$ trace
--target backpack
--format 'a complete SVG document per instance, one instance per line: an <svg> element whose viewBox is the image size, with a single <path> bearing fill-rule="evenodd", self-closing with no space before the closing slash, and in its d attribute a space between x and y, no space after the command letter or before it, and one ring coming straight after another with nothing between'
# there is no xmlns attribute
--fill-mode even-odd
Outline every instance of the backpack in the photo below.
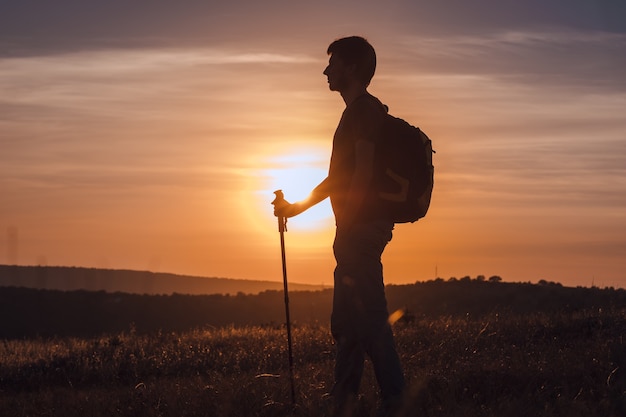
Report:
<svg viewBox="0 0 626 417"><path fill-rule="evenodd" d="M378 201L384 213L395 223L412 223L425 216L429 208L434 184L434 168L432 158L434 152L431 140L418 128L411 125L403 119L395 117L387 113L381 131L381 136L375 162L375 186Z"/></svg>

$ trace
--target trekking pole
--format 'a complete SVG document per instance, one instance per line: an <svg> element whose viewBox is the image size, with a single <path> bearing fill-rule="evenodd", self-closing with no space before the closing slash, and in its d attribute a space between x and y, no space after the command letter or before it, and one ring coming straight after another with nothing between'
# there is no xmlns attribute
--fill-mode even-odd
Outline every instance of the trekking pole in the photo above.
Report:
<svg viewBox="0 0 626 417"><path fill-rule="evenodd" d="M284 290L284 296L288 345L289 369L291 393L291 398L292 406L295 406L295 393L293 367L293 360L292 343L289 306L288 288L285 251L284 234L287 230L286 225L287 221L287 217L277 217L278 221L278 228L280 236L282 267ZM278 190L273 193L277 196L272 203L277 208L288 203L284 200L284 196L282 190Z"/></svg>

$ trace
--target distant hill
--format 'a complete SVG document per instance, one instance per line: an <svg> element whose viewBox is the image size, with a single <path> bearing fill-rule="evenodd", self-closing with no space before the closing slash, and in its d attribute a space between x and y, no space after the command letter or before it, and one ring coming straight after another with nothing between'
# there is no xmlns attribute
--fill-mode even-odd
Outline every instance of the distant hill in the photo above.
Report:
<svg viewBox="0 0 626 417"><path fill-rule="evenodd" d="M0 287L0 339L45 336L79 336L109 334L125 331L135 331L139 333L181 331L196 328L234 326L281 326L285 319L284 297L281 290L268 290L257 294L213 295L145 295L126 293L110 293L103 291L64 291L9 287ZM566 287L553 283L512 283L462 279L453 281L436 280L406 285L389 285L386 290L390 313L402 309L405 313L399 324L423 321L429 322L438 318L469 320L482 319L486 325L501 318L509 320L517 316L534 316L539 328L546 315L565 318L575 315L583 317L596 312L623 311L626 307L626 289ZM329 288L322 291L295 291L290 294L290 315L294 327L304 323L319 323L328 324L332 308L333 290ZM589 320L589 326L603 326L596 320Z"/></svg>
<svg viewBox="0 0 626 417"><path fill-rule="evenodd" d="M283 290L283 282L245 280L224 278L188 276L165 273L156 273L147 271L117 270L75 267L0 265L0 287L5 286L52 290L71 291L77 290L119 292L138 294L158 295L181 294L197 295L226 294L234 295L238 293L255 294L269 290ZM324 286L289 283L289 291L316 291L324 288Z"/></svg>

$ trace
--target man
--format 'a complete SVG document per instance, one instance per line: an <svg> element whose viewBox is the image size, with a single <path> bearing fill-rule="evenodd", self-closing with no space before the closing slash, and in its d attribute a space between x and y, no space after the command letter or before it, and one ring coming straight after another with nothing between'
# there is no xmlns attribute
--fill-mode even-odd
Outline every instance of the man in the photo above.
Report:
<svg viewBox="0 0 626 417"><path fill-rule="evenodd" d="M378 205L376 196L373 192L374 162L379 134L386 112L382 103L366 91L377 67L374 48L362 37L353 36L336 40L328 47L329 63L324 72L327 77L330 90L339 92L346 106L334 136L328 176L317 186L305 200L292 204L285 201L275 206L275 216L292 217L329 197L336 221L336 233L333 249L336 261L331 331L336 343L335 383L331 394L335 404L335 416L349 416L355 406L366 354L370 357L381 392L383 413L389 413L399 405L404 387L404 378L388 320L388 312L384 289L381 259L382 252L392 236L393 222L388 220Z"/></svg>

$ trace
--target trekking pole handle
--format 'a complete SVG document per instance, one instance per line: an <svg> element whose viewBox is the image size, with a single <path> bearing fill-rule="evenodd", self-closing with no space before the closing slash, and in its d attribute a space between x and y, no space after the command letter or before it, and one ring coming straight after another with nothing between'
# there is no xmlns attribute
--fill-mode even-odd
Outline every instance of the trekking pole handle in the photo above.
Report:
<svg viewBox="0 0 626 417"><path fill-rule="evenodd" d="M276 197L272 202L275 208L279 208L289 203L284 199L284 195L282 190L275 190L274 193ZM286 225L287 221L286 217L277 216L278 222L278 228L280 233L287 231Z"/></svg>

